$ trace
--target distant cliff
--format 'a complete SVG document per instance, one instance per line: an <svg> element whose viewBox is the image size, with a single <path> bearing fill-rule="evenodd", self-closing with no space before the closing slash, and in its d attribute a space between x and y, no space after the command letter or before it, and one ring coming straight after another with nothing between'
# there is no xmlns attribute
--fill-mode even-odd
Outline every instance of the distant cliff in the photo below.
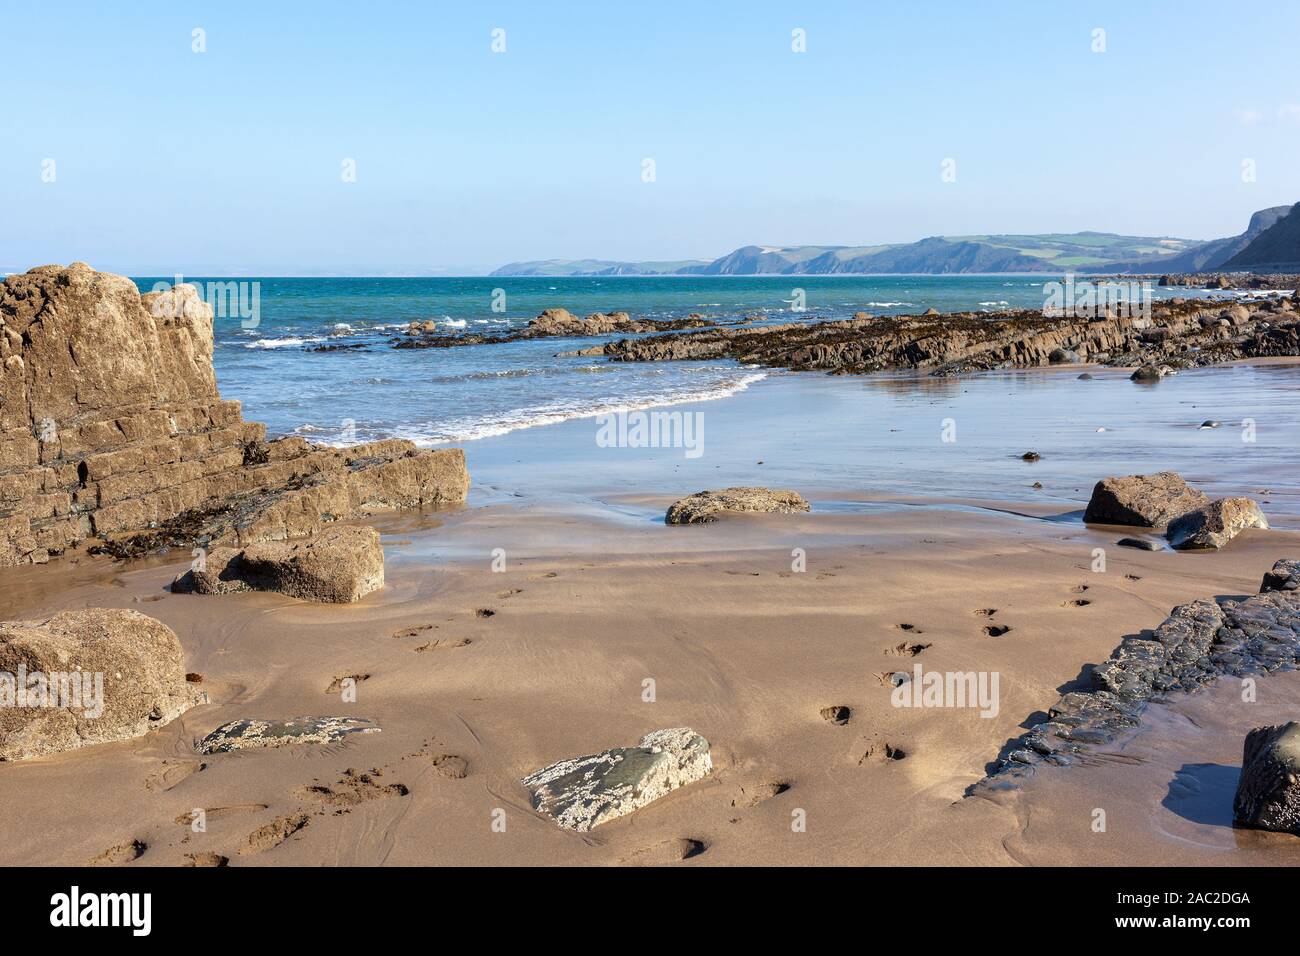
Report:
<svg viewBox="0 0 1300 956"><path fill-rule="evenodd" d="M1168 271L1155 265L1201 245L1195 241L1168 237L1136 237L1086 231L1077 234L983 235L926 238L914 243L867 246L745 246L717 259L676 262L617 262L601 260L549 260L511 263L491 273L496 276L551 275L786 275L918 273L925 274L1023 272L1112 272L1116 263L1142 260L1152 264L1149 271Z"/></svg>
<svg viewBox="0 0 1300 956"><path fill-rule="evenodd" d="M1294 271L1300 268L1300 202L1292 207L1279 207L1283 214L1261 231L1243 248L1223 263L1222 268L1229 271L1237 270Z"/></svg>

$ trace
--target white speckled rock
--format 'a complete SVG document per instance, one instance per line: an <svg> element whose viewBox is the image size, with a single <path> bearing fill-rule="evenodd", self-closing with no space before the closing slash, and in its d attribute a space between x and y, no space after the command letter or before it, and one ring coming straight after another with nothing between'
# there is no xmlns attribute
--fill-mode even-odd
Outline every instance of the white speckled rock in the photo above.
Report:
<svg viewBox="0 0 1300 956"><path fill-rule="evenodd" d="M704 778L712 771L712 764L708 741L690 728L673 728L656 731L644 736L636 747L617 748L600 753L561 761L533 773L523 779L524 785L532 790L534 807L553 818L561 827L583 831L641 808L680 787Z"/></svg>

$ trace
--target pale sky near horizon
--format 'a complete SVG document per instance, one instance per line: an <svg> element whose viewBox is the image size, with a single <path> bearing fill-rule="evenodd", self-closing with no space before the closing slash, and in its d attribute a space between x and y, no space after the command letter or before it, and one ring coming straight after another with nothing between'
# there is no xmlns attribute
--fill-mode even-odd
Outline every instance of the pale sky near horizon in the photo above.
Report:
<svg viewBox="0 0 1300 956"><path fill-rule="evenodd" d="M1300 201L1300 80L1292 67L1300 5L1291 0L1244 4L1128 2L655 2L313 3L309 4L142 2L127 5L1 0L3 110L0 121L0 272L75 260L133 275L482 273L512 260L545 258L664 259L716 257L744 244L871 244L968 233L1101 231L1208 239L1241 232L1252 210ZM806 53L791 50L794 29L806 30ZM943 182L942 163L955 160L956 182ZM504 30L505 52L491 50L496 28ZM203 29L206 52L194 52L194 29ZM1242 181L1244 160L1254 161L1255 181ZM654 182L642 181L645 159L654 160ZM356 182L343 181L347 159L356 163ZM1097 28L1104 29L1105 52L1093 52Z"/></svg>

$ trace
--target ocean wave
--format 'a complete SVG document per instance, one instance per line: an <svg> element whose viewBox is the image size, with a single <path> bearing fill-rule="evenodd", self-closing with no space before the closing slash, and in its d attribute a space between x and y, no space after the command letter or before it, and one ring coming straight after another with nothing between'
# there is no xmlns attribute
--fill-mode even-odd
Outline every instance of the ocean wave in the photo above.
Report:
<svg viewBox="0 0 1300 956"><path fill-rule="evenodd" d="M901 306L910 307L914 307L915 303L903 301L868 301L865 305L875 307L897 307Z"/></svg>
<svg viewBox="0 0 1300 956"><path fill-rule="evenodd" d="M242 345L247 349L274 349L292 347L300 347L306 344L322 342L324 338L319 336L305 337L290 336L282 338L262 338Z"/></svg>
<svg viewBox="0 0 1300 956"><path fill-rule="evenodd" d="M467 418L423 425L401 426L393 429L392 437L409 439L421 448L450 443L471 441L503 435L518 430L608 414L616 414L653 408L717 400L743 392L751 385L767 377L767 372L748 372L708 388L691 390L687 389L642 399L626 399L610 398L579 405L554 404L524 407L489 418Z"/></svg>

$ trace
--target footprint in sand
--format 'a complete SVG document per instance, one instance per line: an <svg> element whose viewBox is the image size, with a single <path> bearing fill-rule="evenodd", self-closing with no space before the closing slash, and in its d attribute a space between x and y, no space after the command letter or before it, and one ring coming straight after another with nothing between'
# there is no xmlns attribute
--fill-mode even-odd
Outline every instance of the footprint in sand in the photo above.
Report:
<svg viewBox="0 0 1300 956"><path fill-rule="evenodd" d="M282 816L273 821L258 828L250 833L239 851L241 855L257 854L270 850L282 844L294 834L306 827L309 821L309 816L301 811Z"/></svg>
<svg viewBox="0 0 1300 956"><path fill-rule="evenodd" d="M498 592L497 596L500 599L506 599L523 592L523 588L513 588Z"/></svg>
<svg viewBox="0 0 1300 956"><path fill-rule="evenodd" d="M433 650L455 648L466 646L472 643L468 638L449 638L436 641L430 641L412 649L416 652L421 653Z"/></svg>
<svg viewBox="0 0 1300 956"><path fill-rule="evenodd" d="M890 762L904 759L907 755L902 748L883 740L871 741L857 762L859 766L875 762Z"/></svg>
<svg viewBox="0 0 1300 956"><path fill-rule="evenodd" d="M477 618L484 619L492 617L497 613L496 610L489 608L477 608L474 613Z"/></svg>
<svg viewBox="0 0 1300 956"><path fill-rule="evenodd" d="M997 613L998 609L996 608L982 608L978 609L975 609L972 613L982 617L991 618Z"/></svg>
<svg viewBox="0 0 1300 956"><path fill-rule="evenodd" d="M90 861L88 865L94 867L125 865L137 859L143 855L148 847L146 843L140 840L131 840L111 847Z"/></svg>
<svg viewBox="0 0 1300 956"><path fill-rule="evenodd" d="M1070 591L1072 593L1080 594L1088 591L1090 586L1086 584L1080 584L1071 588Z"/></svg>
<svg viewBox="0 0 1300 956"><path fill-rule="evenodd" d="M627 857L620 859L620 863L635 866L649 866L675 863L701 855L709 848L705 841L696 839L684 838L667 840L635 851Z"/></svg>
<svg viewBox="0 0 1300 956"><path fill-rule="evenodd" d="M342 682L346 680L354 681L353 686L369 679L370 675L367 673L357 673L348 675L334 677L330 685L326 688L325 693L329 695L336 695L342 692Z"/></svg>
<svg viewBox="0 0 1300 956"><path fill-rule="evenodd" d="M256 813L268 809L267 804L255 803L235 805L223 807L203 808L204 820L214 820L246 813ZM175 818L175 823L182 826L192 826L196 814L191 810L181 814Z"/></svg>
<svg viewBox="0 0 1300 956"><path fill-rule="evenodd" d="M900 623L894 625L895 628L904 631L919 634L925 633L914 625L909 623Z"/></svg>
<svg viewBox="0 0 1300 956"><path fill-rule="evenodd" d="M995 637L999 637L1008 633L1012 629L1006 625L988 625L983 628L983 632L986 636Z"/></svg>
<svg viewBox="0 0 1300 956"><path fill-rule="evenodd" d="M1063 606L1066 607L1085 607L1090 605L1091 601L1087 599L1074 599L1065 602Z"/></svg>
<svg viewBox="0 0 1300 956"><path fill-rule="evenodd" d="M886 650L886 654L897 656L913 657L918 655L924 650L932 646L930 643L911 643L904 641Z"/></svg>
<svg viewBox="0 0 1300 956"><path fill-rule="evenodd" d="M334 785L314 784L298 788L293 794L299 799L316 802L327 806L346 809L372 800L409 795L409 789L401 783L386 784L378 782L376 778L383 777L383 772L375 768L365 773L349 767Z"/></svg>
<svg viewBox="0 0 1300 956"><path fill-rule="evenodd" d="M417 636L429 630L436 628L436 625L428 624L421 624L398 630L394 632L392 636L397 639L409 638Z"/></svg>
<svg viewBox="0 0 1300 956"><path fill-rule="evenodd" d="M189 867L226 867L229 863L229 858L213 852L200 852L185 855L187 862L182 866Z"/></svg>
<svg viewBox="0 0 1300 956"><path fill-rule="evenodd" d="M463 779L469 775L469 765L467 760L459 755L442 753L433 756L432 763L435 771L440 775L449 779Z"/></svg>
<svg viewBox="0 0 1300 956"><path fill-rule="evenodd" d="M738 787L736 794L731 801L731 807L751 808L790 790L790 784L786 782L773 782L767 783L743 785Z"/></svg>
<svg viewBox="0 0 1300 956"><path fill-rule="evenodd" d="M1129 573L1124 575L1126 579L1132 581L1138 581L1142 580L1141 576Z"/></svg>
<svg viewBox="0 0 1300 956"><path fill-rule="evenodd" d="M196 760L185 760L170 759L162 761L162 766L155 770L145 779L144 784L147 790L164 792L169 791L194 774L200 772L206 768L207 764Z"/></svg>
<svg viewBox="0 0 1300 956"><path fill-rule="evenodd" d="M529 576L528 580L532 581L555 578L559 576L557 572L550 571L542 574Z"/></svg>
<svg viewBox="0 0 1300 956"><path fill-rule="evenodd" d="M848 723L852 713L851 708L845 705L833 705L821 709L820 714L823 720L838 726L842 726Z"/></svg>

